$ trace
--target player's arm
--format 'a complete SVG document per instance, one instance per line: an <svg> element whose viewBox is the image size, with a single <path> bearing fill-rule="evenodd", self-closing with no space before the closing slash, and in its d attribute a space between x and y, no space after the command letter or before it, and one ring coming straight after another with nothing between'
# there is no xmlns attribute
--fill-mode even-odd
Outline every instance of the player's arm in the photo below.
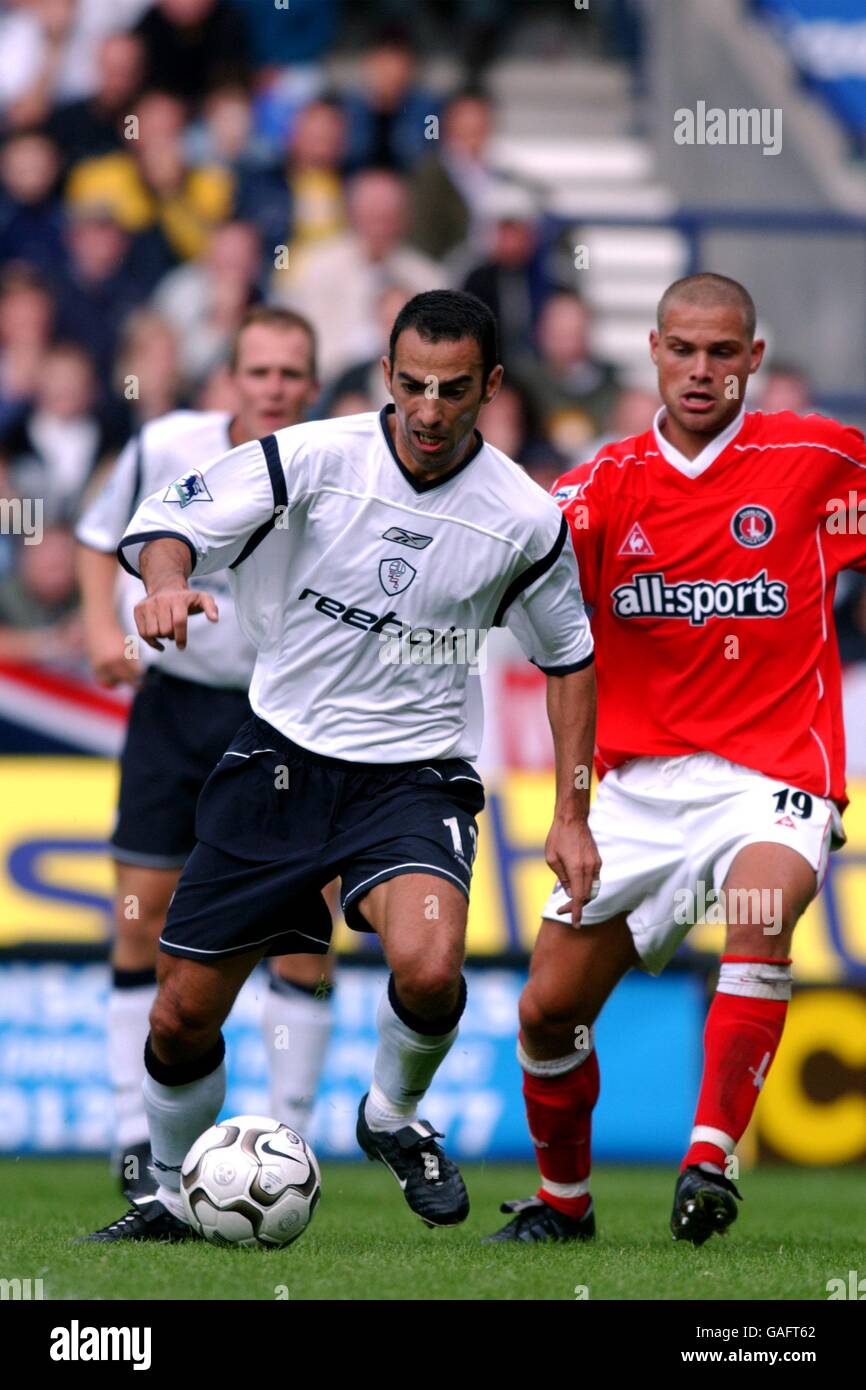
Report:
<svg viewBox="0 0 866 1390"><path fill-rule="evenodd" d="M86 652L97 681L111 688L124 681L137 686L141 673L141 664L130 651L117 612L117 584L120 573L115 548L133 509L142 473L142 436L135 436L120 452L103 487L86 507L76 526L76 575L81 598L81 611Z"/></svg>
<svg viewBox="0 0 866 1390"><path fill-rule="evenodd" d="M141 573L147 592L146 597L137 604L134 611L139 634L152 647L160 651L165 650L159 638L173 639L180 651L186 648L189 616L203 612L211 623L218 621L218 607L212 594L189 588L187 580L192 568L192 555L187 543L179 539L164 537L143 544L139 558Z"/></svg>
<svg viewBox="0 0 866 1390"><path fill-rule="evenodd" d="M566 518L553 511L542 527L545 537L540 554L514 577L502 601L496 617L513 631L528 658L548 676L548 713L554 742L556 763L556 796L553 819L545 850L547 862L567 891L574 922L579 922L582 905L591 898L593 881L599 876L600 860L587 823L590 775L595 735L595 682L593 642L582 600L576 560Z"/></svg>
<svg viewBox="0 0 866 1390"><path fill-rule="evenodd" d="M180 649L186 646L188 617L203 612L211 622L218 620L218 609L212 595L197 590L186 582L193 571L206 574L241 565L293 504L275 437L239 445L203 468L191 470L164 490L146 498L133 516L117 550L123 567L144 580L148 595L135 607L136 622L140 635L150 646L162 651L161 637L175 641ZM286 438L296 432L283 432L289 447L303 443Z"/></svg>
<svg viewBox="0 0 866 1390"><path fill-rule="evenodd" d="M561 915L570 914L574 924L579 923L582 905L593 896L593 886L599 877L601 861L588 825L590 790L596 719L596 682L594 664L564 676L547 676L547 710L555 748L556 796L553 820L545 847L546 861L566 890L569 900L559 911Z"/></svg>
<svg viewBox="0 0 866 1390"><path fill-rule="evenodd" d="M141 667L129 650L127 638L118 619L116 607L116 590L119 570L115 551L104 552L78 541L76 548L76 572L82 607L82 617L86 652L97 681L112 688L122 682L138 685Z"/></svg>

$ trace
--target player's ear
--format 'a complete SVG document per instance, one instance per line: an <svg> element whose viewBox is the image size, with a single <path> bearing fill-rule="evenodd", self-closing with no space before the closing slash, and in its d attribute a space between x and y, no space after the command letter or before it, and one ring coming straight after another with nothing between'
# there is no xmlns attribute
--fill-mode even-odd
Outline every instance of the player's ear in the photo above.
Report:
<svg viewBox="0 0 866 1390"><path fill-rule="evenodd" d="M489 374L487 380L482 396L482 404L488 404L494 399L502 385L504 373L504 367L499 363Z"/></svg>
<svg viewBox="0 0 866 1390"><path fill-rule="evenodd" d="M765 340L759 339L755 339L752 344L749 373L753 375L759 368L763 358L766 346Z"/></svg>
<svg viewBox="0 0 866 1390"><path fill-rule="evenodd" d="M649 338L649 342L651 359L655 365L657 363L660 340L658 330L654 328L650 331Z"/></svg>
<svg viewBox="0 0 866 1390"><path fill-rule="evenodd" d="M381 362L383 373L384 383L389 394L393 396L393 392L391 384L391 364L389 356L386 354L381 357Z"/></svg>

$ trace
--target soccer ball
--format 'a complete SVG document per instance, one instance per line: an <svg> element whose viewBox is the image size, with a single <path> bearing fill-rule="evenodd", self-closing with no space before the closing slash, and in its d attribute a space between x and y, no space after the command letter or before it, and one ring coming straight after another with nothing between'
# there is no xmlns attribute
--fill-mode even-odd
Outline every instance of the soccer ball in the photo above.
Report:
<svg viewBox="0 0 866 1390"><path fill-rule="evenodd" d="M310 1222L320 1196L320 1171L314 1154L301 1136L276 1119L242 1114L220 1122L203 1133L191 1147L181 1166L181 1195L187 1219L194 1230L215 1245L272 1248L286 1246L299 1237Z"/></svg>

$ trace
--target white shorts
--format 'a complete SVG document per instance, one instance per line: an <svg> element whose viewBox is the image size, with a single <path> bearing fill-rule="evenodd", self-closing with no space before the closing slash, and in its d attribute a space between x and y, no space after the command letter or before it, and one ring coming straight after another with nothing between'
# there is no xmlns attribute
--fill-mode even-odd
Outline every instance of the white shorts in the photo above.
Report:
<svg viewBox="0 0 866 1390"><path fill-rule="evenodd" d="M600 783L588 820L602 859L599 894L582 908L581 925L599 924L624 913L644 967L654 975L663 969L702 912L702 904L715 904L736 853L749 844L766 841L785 845L799 852L816 872L819 888L826 873L828 853L845 842L841 817L834 803L708 753L671 757L636 757L608 773ZM568 896L558 884L543 908L543 918L570 923L568 915L556 915Z"/></svg>

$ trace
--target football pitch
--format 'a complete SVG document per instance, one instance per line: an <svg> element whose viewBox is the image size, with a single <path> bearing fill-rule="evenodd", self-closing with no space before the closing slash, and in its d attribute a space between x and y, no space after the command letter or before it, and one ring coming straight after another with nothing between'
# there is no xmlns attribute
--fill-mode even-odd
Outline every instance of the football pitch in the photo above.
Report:
<svg viewBox="0 0 866 1390"><path fill-rule="evenodd" d="M225 1250L199 1242L180 1245L71 1245L71 1239L121 1216L124 1207L101 1159L0 1159L0 1189L4 1196L0 1228L0 1278L42 1279L45 1299L158 1300L576 1300L826 1300L828 1279L848 1279L849 1270L866 1272L863 1176L855 1170L756 1169L743 1175L741 1215L729 1234L699 1248L672 1242L667 1228L675 1176L673 1169L603 1166L592 1175L600 1235L592 1245L482 1246L479 1239L505 1222L497 1207L502 1200L528 1196L538 1183L531 1165L461 1164L473 1204L468 1222L456 1231L428 1231L405 1205L393 1179L379 1164L324 1163L321 1204L307 1233L283 1251Z"/></svg>

